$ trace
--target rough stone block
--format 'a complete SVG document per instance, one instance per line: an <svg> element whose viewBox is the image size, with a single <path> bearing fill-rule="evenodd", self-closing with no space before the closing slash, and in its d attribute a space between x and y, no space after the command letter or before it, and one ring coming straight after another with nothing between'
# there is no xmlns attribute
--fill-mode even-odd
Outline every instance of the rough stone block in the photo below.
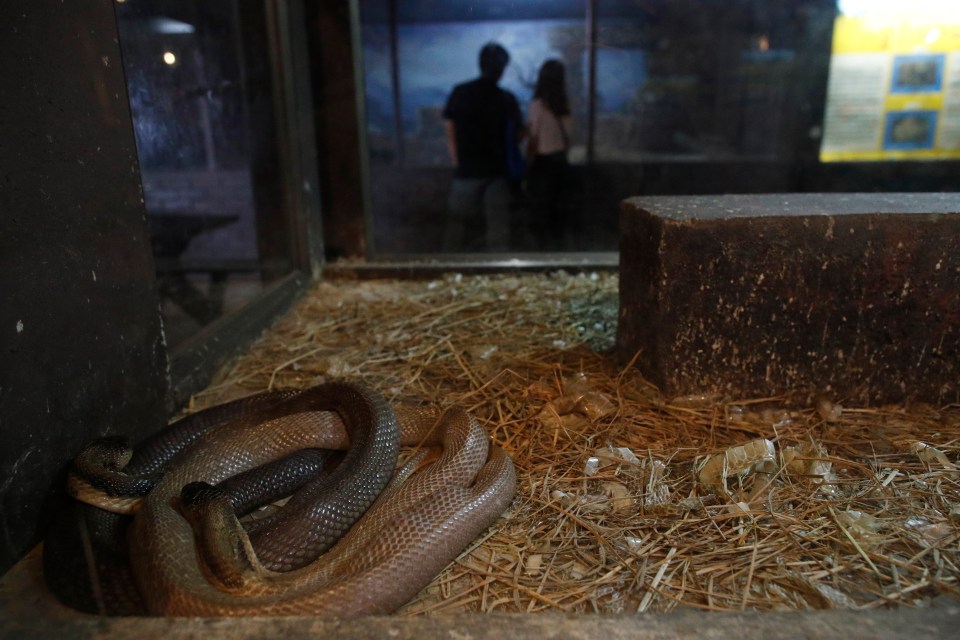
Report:
<svg viewBox="0 0 960 640"><path fill-rule="evenodd" d="M783 395L806 403L819 393L848 404L864 405L915 400L937 403L958 402L960 389L960 194L792 194L782 195L697 197L648 197L628 199L621 206L619 356L634 358L644 375L666 394L719 393L739 399Z"/></svg>

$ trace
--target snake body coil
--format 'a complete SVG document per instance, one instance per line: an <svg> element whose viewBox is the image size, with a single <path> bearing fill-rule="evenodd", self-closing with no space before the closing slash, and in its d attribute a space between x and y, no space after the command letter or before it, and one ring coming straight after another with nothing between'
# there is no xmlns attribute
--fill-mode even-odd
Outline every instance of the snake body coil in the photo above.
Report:
<svg viewBox="0 0 960 640"><path fill-rule="evenodd" d="M192 429L186 446L153 444L167 459L160 463L140 461L137 466L153 474L162 469L162 477L137 504L128 538L130 565L148 612L155 615L281 615L326 613L340 615L388 613L405 604L505 510L515 493L516 479L512 462L501 449L489 446L488 438L474 418L457 406L443 412L391 408L378 394L355 384L329 383L277 398L261 394L251 407L214 421L209 429ZM237 514L295 488L286 504L269 517L242 525ZM399 445L442 446L439 458L423 466L423 449L394 474ZM320 450L346 450L343 460L328 472L316 474ZM253 485L279 483L284 489L245 491L248 479ZM130 471L112 463L118 482ZM307 473L289 473L292 464ZM262 482L263 476L283 479Z"/></svg>

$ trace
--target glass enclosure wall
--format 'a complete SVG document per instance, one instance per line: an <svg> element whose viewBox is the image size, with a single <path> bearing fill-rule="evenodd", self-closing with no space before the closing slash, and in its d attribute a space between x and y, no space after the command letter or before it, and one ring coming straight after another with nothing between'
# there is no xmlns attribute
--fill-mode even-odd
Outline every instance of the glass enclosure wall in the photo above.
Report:
<svg viewBox="0 0 960 640"><path fill-rule="evenodd" d="M759 160L774 161L790 158L800 143L792 138L809 105L802 102L823 83L822 69L812 57L821 56L829 46L829 25L834 13L831 5L823 2L708 2L683 0L667 3L597 2L595 53L595 132L593 157L598 160L634 163L652 160L686 162Z"/></svg>
<svg viewBox="0 0 960 640"><path fill-rule="evenodd" d="M151 229L167 344L173 348L225 313L240 308L266 285L293 270L288 216L284 215L282 163L278 161L276 80L265 3L256 1L198 2L187 0L117 0L116 10L149 224Z"/></svg>
<svg viewBox="0 0 960 640"><path fill-rule="evenodd" d="M553 57L564 61L573 122L569 135L572 158L584 158L588 115L586 73L584 3L580 0L537 1L521 3L414 2L360 1L361 41L372 218L371 249L377 253L429 253L441 251L453 170L444 130L444 106L454 86L479 76L478 53L489 42L499 42L511 56L498 85L516 97L522 114L526 114L541 62ZM533 243L523 225L524 203L517 200L508 212L513 220L510 249L523 250Z"/></svg>
<svg viewBox="0 0 960 640"><path fill-rule="evenodd" d="M888 162L905 156L868 158L821 158L828 85L837 65L837 31L849 15L866 7L916 7L916 3L819 0L532 0L528 2L449 0L355 0L364 124L368 198L368 252L381 256L473 251L477 243L452 248L444 241L446 227L462 213L447 127L459 117L449 108L454 87L479 77L478 53L486 43L499 42L510 56L498 86L514 96L527 123L540 67L551 58L563 64L570 117L565 143L569 165L554 188L553 204L545 210L538 186L541 175L528 162L526 179L515 184L509 202L510 250L600 251L617 249L619 201L634 195L840 191L935 191L960 189L957 162L942 153L938 162ZM932 23L926 21L921 39L903 45L902 76L928 71L942 78L942 96L950 95L950 73L960 73L960 45L951 44L960 21L953 3L921 0L930 7L943 34L937 45L926 42ZM938 126L928 115L914 115L898 125L901 135L928 142ZM932 111L930 99L917 107L916 96L894 98L907 111ZM474 229L482 237L488 216L481 199ZM876 23L867 18L858 23L867 32ZM837 109L830 112L835 131Z"/></svg>

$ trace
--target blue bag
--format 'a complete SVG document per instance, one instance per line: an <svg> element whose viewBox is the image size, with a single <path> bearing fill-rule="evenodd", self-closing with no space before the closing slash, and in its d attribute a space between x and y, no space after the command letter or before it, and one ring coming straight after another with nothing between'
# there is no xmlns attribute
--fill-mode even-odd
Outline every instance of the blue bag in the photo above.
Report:
<svg viewBox="0 0 960 640"><path fill-rule="evenodd" d="M526 172L526 162L524 157L520 150L517 137L518 129L518 124L513 117L507 119L506 134L507 173L510 180L518 182L524 179Z"/></svg>

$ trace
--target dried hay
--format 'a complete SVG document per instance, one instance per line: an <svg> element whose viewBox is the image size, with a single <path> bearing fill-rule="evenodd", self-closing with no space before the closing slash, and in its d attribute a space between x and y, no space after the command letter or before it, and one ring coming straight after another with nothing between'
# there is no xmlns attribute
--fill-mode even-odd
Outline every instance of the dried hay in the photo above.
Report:
<svg viewBox="0 0 960 640"><path fill-rule="evenodd" d="M735 400L701 396L665 399L630 366L621 367L609 355L617 316L617 277L610 274L555 274L449 277L432 281L324 281L195 401L194 409L264 388L310 385L335 376L363 380L394 400L415 398L440 404L461 403L485 424L493 440L511 453L519 472L518 496L505 516L400 612L406 614L461 611L547 611L602 612L667 611L679 605L710 610L776 610L929 605L937 596L958 597L960 518L960 406L847 409L823 399L815 408L787 409L775 398Z"/></svg>

